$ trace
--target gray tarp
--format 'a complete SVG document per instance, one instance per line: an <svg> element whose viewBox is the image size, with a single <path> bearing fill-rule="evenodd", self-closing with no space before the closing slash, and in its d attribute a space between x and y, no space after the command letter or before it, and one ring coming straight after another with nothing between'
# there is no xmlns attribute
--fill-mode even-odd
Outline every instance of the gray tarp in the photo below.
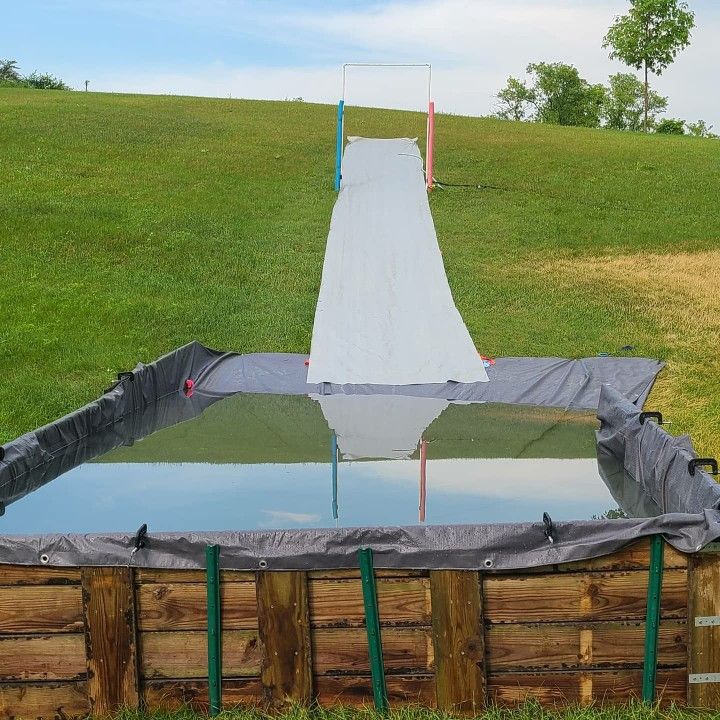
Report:
<svg viewBox="0 0 720 720"><path fill-rule="evenodd" d="M451 399L519 403L579 408L597 407L602 382L610 382L622 392L602 391L600 445L635 470L639 461L649 472L655 452L666 446L667 438L642 426L643 437L637 446L638 407L644 400L662 364L648 360L604 357L578 361L519 358L500 359L490 370L492 383L468 385L455 384L399 387L306 385L304 355L224 355L193 342L151 364L142 365L96 401L50 425L23 436L5 446L5 457L0 463L0 486L20 481L32 471L66 469L93 456L177 420L179 402L189 419L220 397L238 392L400 394ZM542 523L339 529L324 529L210 533L150 534L148 547L131 556L131 535L73 535L26 537L0 536L0 563L78 565L129 565L148 567L203 568L205 547L209 542L221 545L224 568L253 569L266 565L270 569L333 568L355 567L358 546L371 546L375 550L377 567L511 569L579 560L614 552L637 538L661 533L680 551L691 552L720 536L720 520L710 478L699 470L694 480L705 483L688 506L683 497L682 477L673 470L664 482L666 514L642 519L599 520L557 523L553 545L545 537ZM646 472L647 494L655 497L658 473ZM196 379L196 392L188 399L181 392L186 378Z"/></svg>
<svg viewBox="0 0 720 720"><path fill-rule="evenodd" d="M707 509L720 510L720 486L705 472L699 468L691 475L689 469L689 461L697 457L688 436L672 436L653 420L640 421L640 409L628 401L612 387L605 386L602 390L598 414L602 426L598 432L598 451L605 451L616 457L622 457L624 467L638 487L652 499L661 512L700 513Z"/></svg>

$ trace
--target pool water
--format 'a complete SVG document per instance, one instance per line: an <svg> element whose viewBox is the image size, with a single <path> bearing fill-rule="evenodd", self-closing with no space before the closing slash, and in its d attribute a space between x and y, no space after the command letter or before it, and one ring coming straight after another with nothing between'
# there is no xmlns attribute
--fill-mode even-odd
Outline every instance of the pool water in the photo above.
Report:
<svg viewBox="0 0 720 720"><path fill-rule="evenodd" d="M40 466L3 496L7 508L0 520L1 534L133 532L144 522L152 532L173 531L291 529L295 528L409 525L421 523L422 505L426 524L450 524L540 521L545 511L556 521L620 516L618 483L625 481L615 473L611 493L599 471L595 440L597 422L591 414L533 407L445 402L436 399L370 395L296 396L240 394L205 405L200 414L187 420L188 412L161 412L163 428L73 467L78 448L62 449L69 457L55 457L53 468L72 468L63 473ZM111 441L95 438L93 447L106 448L118 443Z"/></svg>

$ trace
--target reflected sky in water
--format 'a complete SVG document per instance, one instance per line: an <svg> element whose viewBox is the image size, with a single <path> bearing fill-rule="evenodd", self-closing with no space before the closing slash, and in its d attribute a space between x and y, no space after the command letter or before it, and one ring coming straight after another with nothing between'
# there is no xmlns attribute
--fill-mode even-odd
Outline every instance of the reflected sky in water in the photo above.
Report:
<svg viewBox="0 0 720 720"><path fill-rule="evenodd" d="M198 417L160 429L126 447L120 447L59 475L29 484L27 495L16 491L0 521L2 534L132 532L146 522L152 532L409 525L418 523L421 460L417 446L422 439L428 444L426 524L449 524L540 521L545 511L555 520L591 519L619 506L599 476L594 441L595 422L588 416L537 408L459 404L404 398L320 401L316 398L276 396L234 396L204 409ZM337 483L338 519L333 518L331 437L335 431L338 442Z"/></svg>

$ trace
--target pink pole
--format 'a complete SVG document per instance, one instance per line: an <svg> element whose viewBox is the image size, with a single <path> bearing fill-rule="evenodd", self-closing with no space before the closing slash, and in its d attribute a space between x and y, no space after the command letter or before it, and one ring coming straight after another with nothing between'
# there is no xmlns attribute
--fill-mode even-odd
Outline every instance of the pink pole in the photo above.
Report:
<svg viewBox="0 0 720 720"><path fill-rule="evenodd" d="M420 447L420 484L419 507L419 522L425 522L426 510L426 472L427 450L427 443L425 440L421 440Z"/></svg>
<svg viewBox="0 0 720 720"><path fill-rule="evenodd" d="M434 116L434 102L430 100L428 108L427 144L426 155L426 172L427 186L428 190L433 189L433 161L434 139L434 127L435 123Z"/></svg>

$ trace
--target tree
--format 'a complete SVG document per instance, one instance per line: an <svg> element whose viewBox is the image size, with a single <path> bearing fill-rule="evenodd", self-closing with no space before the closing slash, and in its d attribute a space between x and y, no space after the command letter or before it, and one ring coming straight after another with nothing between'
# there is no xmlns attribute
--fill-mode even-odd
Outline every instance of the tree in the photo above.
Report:
<svg viewBox="0 0 720 720"><path fill-rule="evenodd" d="M29 87L37 89L44 89L67 90L71 89L62 80L48 73L38 74L37 72L33 72L32 74L24 78L24 83Z"/></svg>
<svg viewBox="0 0 720 720"><path fill-rule="evenodd" d="M602 112L606 127L619 130L638 131L643 129L644 97L644 87L643 82L631 73L618 73L610 76ZM650 126L654 125L657 115L665 111L668 103L668 99L649 89L648 94L648 116Z"/></svg>
<svg viewBox="0 0 720 720"><path fill-rule="evenodd" d="M533 91L527 87L526 83L511 76L508 79L506 87L501 90L496 96L500 103L500 108L497 113L498 116L504 119L520 121L527 119L528 107L534 104L536 99Z"/></svg>
<svg viewBox="0 0 720 720"><path fill-rule="evenodd" d="M19 82L21 78L17 61L13 59L0 59L0 81Z"/></svg>
<svg viewBox="0 0 720 720"><path fill-rule="evenodd" d="M534 90L536 97L536 119L540 122L564 125L599 127L600 112L606 91L602 85L591 85L580 77L578 70L574 66L561 63L541 63L529 64L527 71L535 75Z"/></svg>
<svg viewBox="0 0 720 720"><path fill-rule="evenodd" d="M712 132L713 127L712 125L708 126L706 122L702 120L698 120L696 123L686 122L685 124L690 135L697 137L705 138L718 139L718 135Z"/></svg>
<svg viewBox="0 0 720 720"><path fill-rule="evenodd" d="M592 85L580 77L578 70L573 66L562 63L551 63L541 62L528 65L527 72L533 77L530 85L513 77L509 78L506 86L496 95L502 105L497 115L506 119L524 120L529 118L538 122L566 125L598 127L606 89L601 85Z"/></svg>
<svg viewBox="0 0 720 720"><path fill-rule="evenodd" d="M656 126L655 132L659 134L678 135L685 135L685 125L684 120L665 118Z"/></svg>
<svg viewBox="0 0 720 720"><path fill-rule="evenodd" d="M616 17L603 42L603 47L611 49L610 58L620 60L631 67L644 70L644 116L643 129L647 133L650 107L648 72L659 76L674 60L678 53L689 45L694 22L694 14L683 0L630 0L630 9L627 15Z"/></svg>

